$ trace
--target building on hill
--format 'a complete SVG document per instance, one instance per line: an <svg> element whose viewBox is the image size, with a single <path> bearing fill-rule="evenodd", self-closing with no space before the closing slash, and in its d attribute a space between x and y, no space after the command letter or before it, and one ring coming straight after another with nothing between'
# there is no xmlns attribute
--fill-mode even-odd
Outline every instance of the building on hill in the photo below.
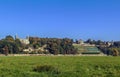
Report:
<svg viewBox="0 0 120 77"><path fill-rule="evenodd" d="M26 45L30 44L29 37L28 35L25 39L20 38L16 35L15 34L15 39L19 39L22 44L26 44Z"/></svg>
<svg viewBox="0 0 120 77"><path fill-rule="evenodd" d="M76 44L78 44L83 45L84 43L84 42L81 38L80 40L76 40Z"/></svg>
<svg viewBox="0 0 120 77"><path fill-rule="evenodd" d="M94 44L86 43L82 40L81 39L79 40L75 40L77 41L73 43L73 45L77 45L84 46L97 46Z"/></svg>
<svg viewBox="0 0 120 77"><path fill-rule="evenodd" d="M44 46L37 48L36 49L32 47L29 47L23 50L23 52L28 53L44 53L49 52L46 48L47 45L44 45Z"/></svg>
<svg viewBox="0 0 120 77"><path fill-rule="evenodd" d="M75 43L72 45L84 46L94 46L92 47L97 46L95 44L83 43L77 44Z"/></svg>
<svg viewBox="0 0 120 77"><path fill-rule="evenodd" d="M108 47L109 46L114 45L114 42L112 40L111 42L107 42Z"/></svg>
<svg viewBox="0 0 120 77"><path fill-rule="evenodd" d="M34 51L34 48L30 47L28 48L23 50L23 52L30 53Z"/></svg>
<svg viewBox="0 0 120 77"><path fill-rule="evenodd" d="M28 45L26 44L30 44L30 43L29 39L25 38L27 39L18 39L22 42L21 43Z"/></svg>

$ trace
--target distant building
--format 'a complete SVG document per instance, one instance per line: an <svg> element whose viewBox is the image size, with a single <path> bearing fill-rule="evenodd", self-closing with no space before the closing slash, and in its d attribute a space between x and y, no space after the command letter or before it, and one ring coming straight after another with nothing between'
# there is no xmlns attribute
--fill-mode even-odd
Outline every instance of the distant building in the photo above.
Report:
<svg viewBox="0 0 120 77"><path fill-rule="evenodd" d="M25 45L30 44L29 37L28 35L25 39L20 38L16 35L15 34L15 39L19 39L21 43L25 44L27 44Z"/></svg>
<svg viewBox="0 0 120 77"><path fill-rule="evenodd" d="M22 42L20 43L26 44L30 44L30 43L29 39L25 38L27 39L18 39Z"/></svg>
<svg viewBox="0 0 120 77"><path fill-rule="evenodd" d="M112 45L114 45L114 41L110 41L109 43L109 41L104 44L108 47Z"/></svg>
<svg viewBox="0 0 120 77"><path fill-rule="evenodd" d="M27 49L22 50L25 52L29 52L29 53L34 51L34 49L30 47Z"/></svg>
<svg viewBox="0 0 120 77"><path fill-rule="evenodd" d="M24 52L29 53L33 53L31 52L38 53L49 52L47 49L45 49L47 45L45 45L41 47L34 49L36 48L30 47L28 48L23 50Z"/></svg>
<svg viewBox="0 0 120 77"><path fill-rule="evenodd" d="M80 45L84 44L84 41L80 39L81 40L76 40L76 44L80 44Z"/></svg>
<svg viewBox="0 0 120 77"><path fill-rule="evenodd" d="M94 46L92 47L97 46L95 44L85 43L83 40L79 39L81 40L76 40L75 44L74 42L73 45L86 46Z"/></svg>
<svg viewBox="0 0 120 77"><path fill-rule="evenodd" d="M79 40L79 41L81 45L85 43L84 42L83 40Z"/></svg>

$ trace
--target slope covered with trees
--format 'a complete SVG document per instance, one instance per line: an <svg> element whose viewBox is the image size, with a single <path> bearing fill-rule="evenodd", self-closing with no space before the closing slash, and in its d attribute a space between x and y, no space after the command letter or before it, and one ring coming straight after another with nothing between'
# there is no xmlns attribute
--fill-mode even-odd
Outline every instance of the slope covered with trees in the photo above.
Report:
<svg viewBox="0 0 120 77"><path fill-rule="evenodd" d="M77 49L74 48L73 44L73 40L68 38L58 39L60 38L45 38L33 37L29 37L30 44L26 44L28 45L21 43L22 42L18 39L14 39L12 36L8 35L10 36L6 36L4 39L0 40L0 53L7 55L10 54L25 53L24 50L25 49L26 49L30 48L34 50L31 52L30 53L34 53L35 51L38 55L38 53L51 54L57 55L58 54L77 54ZM40 48L41 48L44 47L44 51L41 51ZM29 54L29 52L27 53Z"/></svg>
<svg viewBox="0 0 120 77"><path fill-rule="evenodd" d="M73 44L75 43L79 45L79 42L79 41L74 42L73 39L67 38L47 38L33 37L29 37L29 44L22 43L21 40L22 39L11 37L13 36L9 35L4 38L0 40L0 53L3 54L7 55L10 54L55 54L53 55L62 54L80 54L79 49L85 49L83 45L83 48L78 48ZM105 54L109 55L118 56L120 55L120 43L119 41L113 42L107 42L99 40L94 40L88 39L88 40L81 42L83 43L93 45L94 43L94 48L96 48L96 47ZM85 51L87 50L83 50L81 51ZM79 47L81 46L77 46Z"/></svg>

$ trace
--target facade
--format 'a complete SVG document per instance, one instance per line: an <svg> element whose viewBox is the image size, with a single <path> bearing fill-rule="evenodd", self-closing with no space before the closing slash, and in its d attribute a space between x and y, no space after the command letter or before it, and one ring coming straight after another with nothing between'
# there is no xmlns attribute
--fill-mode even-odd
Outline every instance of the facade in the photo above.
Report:
<svg viewBox="0 0 120 77"><path fill-rule="evenodd" d="M15 39L19 39L21 43L25 44L27 44L25 45L30 44L29 37L29 36L24 39L20 38L16 35L15 34Z"/></svg>
<svg viewBox="0 0 120 77"><path fill-rule="evenodd" d="M21 42L22 43L28 45L26 44L30 44L30 43L29 39L19 39Z"/></svg>
<svg viewBox="0 0 120 77"><path fill-rule="evenodd" d="M29 53L34 51L34 49L30 47L27 49L22 50L25 52L29 52Z"/></svg>
<svg viewBox="0 0 120 77"><path fill-rule="evenodd" d="M49 52L47 51L49 50L45 49L47 45L42 46L44 47L40 47L36 49L35 49L31 47L28 48L23 50L24 52L29 53L38 53Z"/></svg>

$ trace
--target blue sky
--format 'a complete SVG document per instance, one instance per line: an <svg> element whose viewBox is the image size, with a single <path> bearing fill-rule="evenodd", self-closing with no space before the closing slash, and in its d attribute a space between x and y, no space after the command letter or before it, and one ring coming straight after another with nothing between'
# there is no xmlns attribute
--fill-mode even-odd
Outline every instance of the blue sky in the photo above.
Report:
<svg viewBox="0 0 120 77"><path fill-rule="evenodd" d="M25 37L27 35L43 37L55 37L62 38L66 37L76 39L82 39L87 40L85 39L91 38L97 40L99 39L104 40L120 40L120 1L118 0L0 0L0 38L1 38L7 35L13 35L17 34L21 37Z"/></svg>

